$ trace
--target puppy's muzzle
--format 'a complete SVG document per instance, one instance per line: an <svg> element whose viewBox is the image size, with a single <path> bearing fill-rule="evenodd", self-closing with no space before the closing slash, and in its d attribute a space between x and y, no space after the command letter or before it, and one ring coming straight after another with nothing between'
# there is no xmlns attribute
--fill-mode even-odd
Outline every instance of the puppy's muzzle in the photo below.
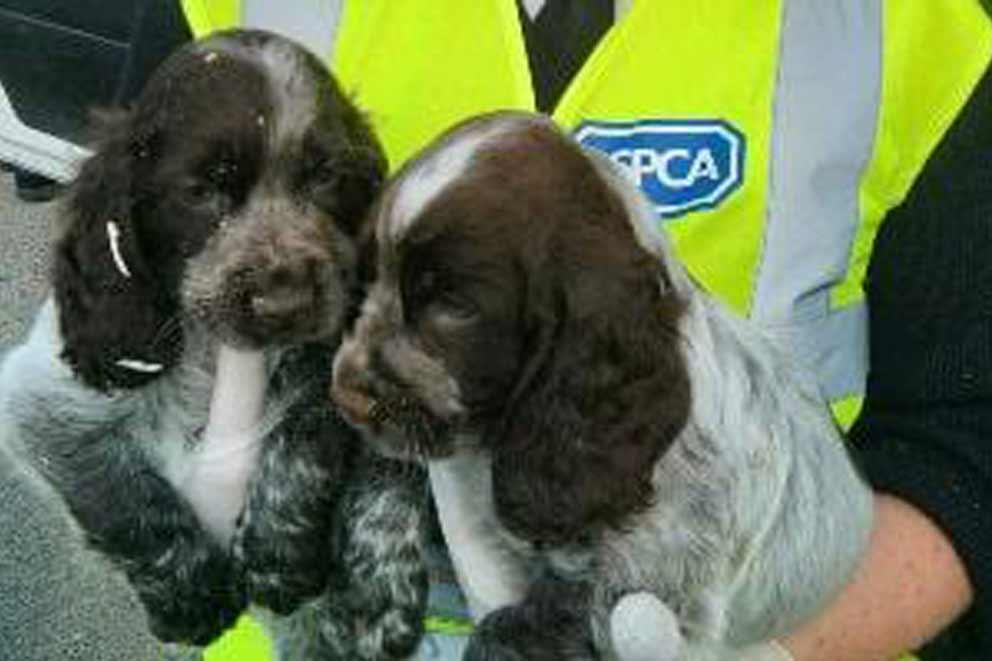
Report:
<svg viewBox="0 0 992 661"><path fill-rule="evenodd" d="M274 330L292 326L301 319L312 313L320 298L320 273L326 259L318 256L310 257L290 257L270 265L266 269L249 272L243 280L244 292L242 296L247 308L246 312L263 328Z"/></svg>
<svg viewBox="0 0 992 661"><path fill-rule="evenodd" d="M232 325L240 335L263 342L282 337L300 338L318 334L328 316L339 316L328 308L329 298L338 299L336 269L326 237L315 228L273 227L258 227L255 234L243 244L233 264L233 275L227 280L226 307L233 314Z"/></svg>

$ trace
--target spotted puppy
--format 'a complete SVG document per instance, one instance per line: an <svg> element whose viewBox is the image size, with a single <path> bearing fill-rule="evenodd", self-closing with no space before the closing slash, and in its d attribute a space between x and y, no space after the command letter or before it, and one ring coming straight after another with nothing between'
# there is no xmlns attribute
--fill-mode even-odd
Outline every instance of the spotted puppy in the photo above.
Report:
<svg viewBox="0 0 992 661"><path fill-rule="evenodd" d="M818 610L846 582L865 547L871 520L871 492L856 472L814 381L770 344L754 326L730 313L691 282L640 194L606 159L587 153L545 119L527 114L499 113L467 121L440 138L401 171L380 197L374 217L377 273L359 317L335 358L334 398L371 442L388 454L428 459L440 518L463 588L480 621L466 658L547 660L637 658L722 661L739 658L738 649L781 633Z"/></svg>
<svg viewBox="0 0 992 661"><path fill-rule="evenodd" d="M54 250L54 295L44 306L27 341L7 355L0 370L0 437L62 500L90 546L108 556L128 577L145 605L151 630L163 640L204 645L222 633L250 603L276 614L274 632L281 659L385 659L406 657L418 643L426 595L420 528L426 485L410 467L372 456L326 402L333 357L356 287L356 235L385 171L384 155L363 119L316 57L284 38L263 32L233 30L183 47L157 70L132 110L109 116L94 155L84 165L64 205L61 233Z"/></svg>

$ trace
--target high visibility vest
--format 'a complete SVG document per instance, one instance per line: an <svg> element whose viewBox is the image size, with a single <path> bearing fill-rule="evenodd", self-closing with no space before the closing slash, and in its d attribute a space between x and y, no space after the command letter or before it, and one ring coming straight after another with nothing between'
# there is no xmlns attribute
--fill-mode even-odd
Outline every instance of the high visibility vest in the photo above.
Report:
<svg viewBox="0 0 992 661"><path fill-rule="evenodd" d="M586 145L608 152L641 186L659 211L658 226L669 233L691 273L712 293L777 336L812 367L842 424L851 423L860 405L867 372L867 314L862 286L874 238L885 214L901 202L989 64L992 53L992 25L978 0L697 0L690 2L635 0L599 42L550 115ZM499 108L534 109L534 93L515 0L344 0L329 61L343 84L369 116L395 168L444 129L468 116ZM193 22L197 35L236 21L236 0L226 0L228 21ZM187 7L210 4L216 13L225 1L183 0Z"/></svg>

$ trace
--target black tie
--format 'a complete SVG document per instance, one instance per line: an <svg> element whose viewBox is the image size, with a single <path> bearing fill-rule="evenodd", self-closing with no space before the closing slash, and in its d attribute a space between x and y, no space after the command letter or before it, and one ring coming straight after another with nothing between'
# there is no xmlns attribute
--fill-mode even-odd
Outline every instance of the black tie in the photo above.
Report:
<svg viewBox="0 0 992 661"><path fill-rule="evenodd" d="M545 6L532 21L519 2L518 7L532 75L537 109L543 112L551 112L568 85L614 20L614 0L546 0Z"/></svg>

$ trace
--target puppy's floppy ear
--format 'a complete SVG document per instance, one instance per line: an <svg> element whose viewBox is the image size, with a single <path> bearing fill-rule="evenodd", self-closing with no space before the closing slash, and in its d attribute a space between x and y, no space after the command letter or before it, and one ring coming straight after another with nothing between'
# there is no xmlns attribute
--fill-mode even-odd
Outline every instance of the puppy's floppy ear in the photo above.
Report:
<svg viewBox="0 0 992 661"><path fill-rule="evenodd" d="M532 322L530 356L505 417L501 438L494 441L493 489L497 513L510 530L530 541L560 544L579 541L606 528L622 529L632 515L652 504L652 474L656 462L681 430L688 417L690 395L687 371L678 346L677 322L684 306L670 289L663 294L656 267L641 263L622 279L606 274L572 272L540 278L541 282L554 282L529 307L540 311Z"/></svg>
<svg viewBox="0 0 992 661"><path fill-rule="evenodd" d="M183 341L175 318L177 303L159 286L141 252L132 220L132 172L136 159L149 158L147 141L133 141L129 134L130 117L125 113L103 116L103 136L95 154L85 162L64 203L64 225L54 248L53 280L61 333L64 343L62 356L86 384L101 390L136 387L150 381L178 360Z"/></svg>

